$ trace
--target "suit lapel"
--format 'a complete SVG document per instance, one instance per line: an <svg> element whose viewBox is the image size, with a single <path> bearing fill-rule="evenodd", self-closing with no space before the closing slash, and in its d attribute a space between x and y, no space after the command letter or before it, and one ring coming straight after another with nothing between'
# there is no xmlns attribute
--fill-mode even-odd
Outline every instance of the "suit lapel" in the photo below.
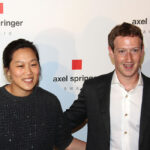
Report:
<svg viewBox="0 0 150 150"><path fill-rule="evenodd" d="M106 133L108 141L110 140L110 106L109 108L110 102L110 94L111 82L113 73L111 73L106 76L104 76L103 82L102 80L98 87L98 92L97 90L98 94L100 107L100 109L103 119L102 121L104 122L105 126Z"/></svg>
<svg viewBox="0 0 150 150"><path fill-rule="evenodd" d="M150 79L146 77L143 75L142 74L143 80L143 87L144 85L143 90L143 96L142 105L141 112L140 127L139 140L139 144L141 144L143 140L144 133L146 129L146 128L148 125L149 120L150 116Z"/></svg>

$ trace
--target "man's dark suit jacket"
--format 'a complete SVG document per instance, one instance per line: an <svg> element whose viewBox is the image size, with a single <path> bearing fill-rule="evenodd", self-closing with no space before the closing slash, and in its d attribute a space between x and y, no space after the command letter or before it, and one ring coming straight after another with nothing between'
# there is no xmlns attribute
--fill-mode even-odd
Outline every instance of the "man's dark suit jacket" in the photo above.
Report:
<svg viewBox="0 0 150 150"><path fill-rule="evenodd" d="M87 146L87 150L109 150L110 148L110 112L109 108L110 102L110 95L111 83L113 72L110 73L105 75L104 75L88 80L85 81L82 88L77 100L73 103L71 107L64 113L66 118L67 118L71 127L71 129L73 129L77 127L87 119L88 121L88 129ZM140 123L139 144L139 150L150 150L150 78L149 78L142 74L144 88L143 89L143 96Z"/></svg>

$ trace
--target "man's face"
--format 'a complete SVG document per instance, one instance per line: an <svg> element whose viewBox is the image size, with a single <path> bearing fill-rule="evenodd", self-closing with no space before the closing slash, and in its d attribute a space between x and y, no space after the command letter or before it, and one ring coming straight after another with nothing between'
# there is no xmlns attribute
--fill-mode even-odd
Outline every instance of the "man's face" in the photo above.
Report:
<svg viewBox="0 0 150 150"><path fill-rule="evenodd" d="M132 78L137 77L139 68L140 68L142 57L143 59L144 52L144 48L141 48L141 40L140 38L135 36L136 37L126 36L117 36L114 41L114 52L109 46L109 53L111 57L112 58L115 65L115 69L118 77L120 79L128 79Z"/></svg>

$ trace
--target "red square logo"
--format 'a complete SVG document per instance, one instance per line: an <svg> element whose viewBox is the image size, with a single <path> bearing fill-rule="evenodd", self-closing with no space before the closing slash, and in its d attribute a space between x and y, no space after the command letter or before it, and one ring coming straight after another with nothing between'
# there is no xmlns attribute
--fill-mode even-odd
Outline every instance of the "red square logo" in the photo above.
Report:
<svg viewBox="0 0 150 150"><path fill-rule="evenodd" d="M82 60L72 60L72 70L81 70L82 68Z"/></svg>
<svg viewBox="0 0 150 150"><path fill-rule="evenodd" d="M0 3L0 14L3 14L3 3Z"/></svg>

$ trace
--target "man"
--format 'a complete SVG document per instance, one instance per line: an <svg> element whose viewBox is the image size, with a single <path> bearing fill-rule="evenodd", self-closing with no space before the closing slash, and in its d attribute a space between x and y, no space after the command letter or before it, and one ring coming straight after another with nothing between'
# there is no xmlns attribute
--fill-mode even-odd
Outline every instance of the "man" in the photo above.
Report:
<svg viewBox="0 0 150 150"><path fill-rule="evenodd" d="M150 150L150 79L141 73L140 68L144 53L143 36L140 29L136 26L128 23L124 23L113 28L111 32L109 33L108 38L109 47L108 47L110 56L115 66L115 70L111 73L99 76L89 80L86 80L76 101L72 105L65 113L65 117L68 119L71 129L73 129L77 127L87 119L88 121L88 125L87 150Z"/></svg>

